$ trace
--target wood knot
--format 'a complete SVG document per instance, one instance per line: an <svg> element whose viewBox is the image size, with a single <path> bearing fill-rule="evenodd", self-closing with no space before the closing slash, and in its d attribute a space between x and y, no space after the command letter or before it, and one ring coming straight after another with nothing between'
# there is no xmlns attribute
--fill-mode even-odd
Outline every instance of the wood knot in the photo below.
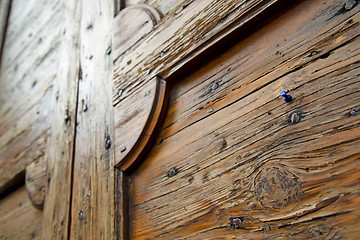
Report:
<svg viewBox="0 0 360 240"><path fill-rule="evenodd" d="M301 189L297 176L285 169L280 169L276 167L272 167L263 170L259 173L255 179L255 193L258 199L264 207L277 208L277 209L286 207L290 202L297 201L299 197Z"/></svg>
<svg viewBox="0 0 360 240"><path fill-rule="evenodd" d="M327 236L330 232L331 228L324 226L321 225L317 226L313 226L308 229L308 232L315 237L323 237Z"/></svg>

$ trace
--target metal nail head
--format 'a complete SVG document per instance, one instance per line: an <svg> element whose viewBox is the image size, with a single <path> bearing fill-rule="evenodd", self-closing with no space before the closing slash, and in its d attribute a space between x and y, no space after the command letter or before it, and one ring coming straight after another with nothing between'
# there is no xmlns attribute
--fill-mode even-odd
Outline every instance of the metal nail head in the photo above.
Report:
<svg viewBox="0 0 360 240"><path fill-rule="evenodd" d="M292 98L290 94L289 96L286 91L282 91L280 94L280 96L282 96L283 97L285 102L291 102Z"/></svg>

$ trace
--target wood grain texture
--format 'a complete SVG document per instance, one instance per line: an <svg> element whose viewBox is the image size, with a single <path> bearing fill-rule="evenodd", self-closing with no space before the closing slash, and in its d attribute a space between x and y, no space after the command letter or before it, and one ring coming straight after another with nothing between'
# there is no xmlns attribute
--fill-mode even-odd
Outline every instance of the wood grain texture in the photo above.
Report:
<svg viewBox="0 0 360 240"><path fill-rule="evenodd" d="M33 162L26 167L25 184L28 194L29 197L33 205L38 209L43 209L43 206L45 198L45 189L47 181L46 176L46 164L47 166L46 159L42 158L37 161Z"/></svg>
<svg viewBox="0 0 360 240"><path fill-rule="evenodd" d="M115 17L114 22L115 29L114 33L113 42L114 56L118 56L122 55L125 51L132 47L136 44L139 44L139 41L155 27L161 19L161 14L155 9L150 6L143 4L138 4L124 9Z"/></svg>
<svg viewBox="0 0 360 240"><path fill-rule="evenodd" d="M45 156L48 142L52 109L49 103L54 98L55 94L53 87L53 83L57 73L57 66L59 62L59 42L60 30L57 25L62 21L59 6L59 1L29 1L25 2L13 0L12 7L8 25L1 65L0 80L1 87L0 92L0 192L5 192L10 183L23 171L27 165L36 160Z"/></svg>
<svg viewBox="0 0 360 240"><path fill-rule="evenodd" d="M112 45L113 1L84 0L81 11L82 13L80 31L81 40L80 49L80 60L82 75L79 85L76 137L72 206L71 219L72 217L70 239L116 239L114 211L114 160L113 111L111 95L112 87Z"/></svg>
<svg viewBox="0 0 360 240"><path fill-rule="evenodd" d="M21 240L36 239L41 239L41 231L42 211L34 208L27 195L27 189L23 186L15 191L8 195L0 201L0 240L13 239Z"/></svg>
<svg viewBox="0 0 360 240"><path fill-rule="evenodd" d="M55 94L48 104L53 108L53 112L51 116L51 131L47 162L45 198L43 217L42 232L43 239L68 239L70 219L72 176L76 120L77 99L79 78L81 78L79 64L79 57L80 53L79 44L79 39L81 12L81 3L77 1L62 1L59 7L61 10L60 14L62 21L55 28L59 32L58 41L61 43L59 47L59 61L57 65L53 63L56 68L56 76L53 87Z"/></svg>
<svg viewBox="0 0 360 240"><path fill-rule="evenodd" d="M120 56L114 56L114 83L113 100L114 106L120 101L130 95L137 89L141 87L154 76L159 75L165 79L178 69L204 51L218 41L225 35L239 28L279 1L274 0L268 1L255 0L251 1L231 1L223 2L212 0L205 0L203 1L196 1L184 2L180 11L176 11L169 13L155 29L134 49L130 50L128 54ZM121 89L122 93L120 97L118 93Z"/></svg>
<svg viewBox="0 0 360 240"><path fill-rule="evenodd" d="M166 82L158 77L154 77L151 81L147 83L144 87L116 106L114 110L115 126L115 162L116 166L123 171L129 172L137 166L151 146L158 129L161 125L166 110L167 94Z"/></svg>
<svg viewBox="0 0 360 240"><path fill-rule="evenodd" d="M168 14L176 9L177 11L181 11L183 7L183 5L187 5L188 3L193 1L194 0L189 1L187 1L181 0L183 1L175 0L124 0L124 6L127 7L132 6L138 4L147 4L152 6L160 10L164 15Z"/></svg>
<svg viewBox="0 0 360 240"><path fill-rule="evenodd" d="M133 239L340 239L356 239L359 233L359 175L360 107L359 102L360 80L360 16L359 5L346 12L342 0L325 1L303 1L265 26L201 67L173 83L168 111L163 129L157 142L142 165L131 176L132 186L131 230ZM287 104L278 94L288 89L294 100ZM299 123L292 124L290 117L295 112L300 116Z"/></svg>

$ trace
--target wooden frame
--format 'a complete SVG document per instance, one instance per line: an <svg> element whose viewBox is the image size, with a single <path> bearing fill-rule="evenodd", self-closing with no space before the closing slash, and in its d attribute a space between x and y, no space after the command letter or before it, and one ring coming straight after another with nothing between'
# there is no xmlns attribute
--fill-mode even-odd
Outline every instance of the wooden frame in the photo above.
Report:
<svg viewBox="0 0 360 240"><path fill-rule="evenodd" d="M141 162L150 146L157 129L161 124L162 117L166 109L167 95L166 83L177 77L191 65L197 62L201 62L208 54L222 48L223 44L228 45L232 44L231 36L237 36L248 35L259 21L270 17L280 9L285 7L286 1L279 0L257 1L233 1L224 8L223 3L213 0L199 3L186 1L177 9L169 15L147 35L123 54L114 57L114 79L113 100L115 119L115 165L117 169L115 175L115 203L117 204L115 226L118 230L118 239L127 239L129 232L128 218L129 210L129 186L127 176ZM119 126L118 120L124 115L124 109L129 110L129 103L136 99L144 105L143 95L149 85L155 86L155 93L148 104L152 106L147 108L145 117L134 118L134 114L128 114L137 125L143 118L142 128L137 131L136 141L131 144L131 148L124 147L122 140L118 140L121 133L116 133ZM193 15L193 8L205 9ZM113 42L116 46L116 37ZM125 151L129 153L124 156ZM152 85L151 82L158 82ZM124 139L129 136L123 136Z"/></svg>

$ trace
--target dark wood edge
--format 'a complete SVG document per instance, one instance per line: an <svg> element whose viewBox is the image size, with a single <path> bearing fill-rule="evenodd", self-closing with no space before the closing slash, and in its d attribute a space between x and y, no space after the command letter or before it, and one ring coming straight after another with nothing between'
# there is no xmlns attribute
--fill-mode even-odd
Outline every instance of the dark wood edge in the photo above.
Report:
<svg viewBox="0 0 360 240"><path fill-rule="evenodd" d="M115 232L116 239L121 240L125 240L129 239L130 228L129 220L130 212L129 214L130 200L129 198L130 194L130 186L129 177L124 174L121 170L115 168L114 171L115 192L114 197L114 212L115 210L114 218Z"/></svg>
<svg viewBox="0 0 360 240"><path fill-rule="evenodd" d="M3 30L3 34L4 35L0 36L0 70L1 68L2 57L3 49L5 44L5 40L7 29L10 14L12 2L11 0L5 1L7 0L2 0L1 4L0 2L0 7L4 7L6 12L5 11L4 19L0 19L4 22L0 22L0 28L4 29Z"/></svg>

